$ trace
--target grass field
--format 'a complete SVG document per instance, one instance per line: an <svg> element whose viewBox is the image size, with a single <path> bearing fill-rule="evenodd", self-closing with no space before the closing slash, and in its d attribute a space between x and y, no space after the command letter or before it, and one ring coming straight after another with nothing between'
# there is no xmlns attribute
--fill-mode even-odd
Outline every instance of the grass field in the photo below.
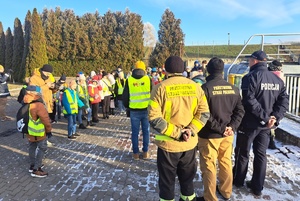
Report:
<svg viewBox="0 0 300 201"><path fill-rule="evenodd" d="M206 58L210 58L216 56L222 58L235 58L243 48L243 45L219 45L211 46L213 45L209 45L205 46L185 46L185 56L189 58L202 58L202 57ZM243 50L243 54L250 54L257 50L261 49L260 45L248 45L244 51ZM268 53L269 54L276 54L278 50L278 46L273 45L275 46L268 46L264 47L264 51Z"/></svg>

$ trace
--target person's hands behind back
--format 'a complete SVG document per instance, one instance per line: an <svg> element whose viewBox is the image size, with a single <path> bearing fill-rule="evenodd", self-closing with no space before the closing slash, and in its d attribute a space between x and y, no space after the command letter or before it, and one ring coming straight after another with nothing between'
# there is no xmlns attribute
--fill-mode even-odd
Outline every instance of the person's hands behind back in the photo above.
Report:
<svg viewBox="0 0 300 201"><path fill-rule="evenodd" d="M192 129L186 128L181 130L182 134L181 136L181 140L186 141L186 142L189 141L189 140L192 136L193 134L191 130Z"/></svg>

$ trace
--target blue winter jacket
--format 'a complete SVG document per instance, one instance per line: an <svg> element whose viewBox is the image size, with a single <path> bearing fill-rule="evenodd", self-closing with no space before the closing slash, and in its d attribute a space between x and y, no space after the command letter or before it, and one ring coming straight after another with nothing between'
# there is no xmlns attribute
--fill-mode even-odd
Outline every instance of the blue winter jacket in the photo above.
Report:
<svg viewBox="0 0 300 201"><path fill-rule="evenodd" d="M66 92L64 92L62 98L62 104L65 109L67 113L67 114L71 114L70 102L69 104L66 94ZM69 88L68 87L65 91L69 90L67 91L69 91L71 96L73 99L74 101L74 96L77 100L78 106L78 108L80 108L84 106L84 103L80 100L76 91L72 90ZM78 114L78 111L77 112Z"/></svg>

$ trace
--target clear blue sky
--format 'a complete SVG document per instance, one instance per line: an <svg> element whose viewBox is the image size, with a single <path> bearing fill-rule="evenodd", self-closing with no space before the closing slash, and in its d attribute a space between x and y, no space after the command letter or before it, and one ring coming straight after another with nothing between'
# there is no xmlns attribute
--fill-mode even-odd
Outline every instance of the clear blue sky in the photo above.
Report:
<svg viewBox="0 0 300 201"><path fill-rule="evenodd" d="M109 1L83 0L21 0L17 1L2 1L0 9L0 19L5 30L9 27L13 29L14 18L18 17L23 24L28 10L32 11L35 7L40 14L44 8L53 9L60 6L61 10L70 9L74 10L75 14L80 16L87 12L94 13L97 9L101 15L105 14L108 10L124 12L127 7L131 12L140 14L144 23L149 22L154 26L157 34L159 24L163 13L168 8L175 14L175 18L181 19L181 27L185 35L185 45L198 45L227 44L229 39L231 44L244 44L252 34L269 33L293 33L300 32L300 0L113 0Z"/></svg>

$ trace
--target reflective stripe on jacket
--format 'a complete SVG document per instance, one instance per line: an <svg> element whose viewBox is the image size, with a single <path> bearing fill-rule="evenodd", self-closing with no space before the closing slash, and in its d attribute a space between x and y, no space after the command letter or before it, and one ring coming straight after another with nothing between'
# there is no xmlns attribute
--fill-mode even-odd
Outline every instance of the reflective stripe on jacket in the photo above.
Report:
<svg viewBox="0 0 300 201"><path fill-rule="evenodd" d="M132 77L129 77L128 79L129 95L130 93L129 104L129 108L134 109L140 109L147 108L149 104L150 98L150 90L151 86L149 77L147 76L145 76L140 79L136 79Z"/></svg>
<svg viewBox="0 0 300 201"><path fill-rule="evenodd" d="M0 97L5 97L10 96L10 94L6 80L8 79L9 75L4 73L0 73Z"/></svg>
<svg viewBox="0 0 300 201"><path fill-rule="evenodd" d="M89 107L89 95L87 86L77 85L77 92L79 97L83 102L85 105L85 106Z"/></svg>
<svg viewBox="0 0 300 201"><path fill-rule="evenodd" d="M151 93L151 100L148 108L149 114L149 119L150 125L158 132L155 136L155 142L158 147L166 151L175 153L187 151L195 148L198 142L198 138L197 133L203 128L209 117L209 109L205 95L199 84L196 83L182 76L173 76L175 77L170 77L154 87ZM180 140L183 128L190 128L194 135L188 142Z"/></svg>
<svg viewBox="0 0 300 201"><path fill-rule="evenodd" d="M71 112L70 114L77 114L78 112L78 105L76 97L74 97L74 100L70 93L69 89L66 89L64 93L66 94L67 99L70 106ZM63 114L68 114L64 106ZM74 93L76 93L75 91Z"/></svg>
<svg viewBox="0 0 300 201"><path fill-rule="evenodd" d="M118 95L122 95L123 94L124 86L123 87L119 78L118 80L117 78L116 83L118 87ZM124 84L126 80L124 78Z"/></svg>

